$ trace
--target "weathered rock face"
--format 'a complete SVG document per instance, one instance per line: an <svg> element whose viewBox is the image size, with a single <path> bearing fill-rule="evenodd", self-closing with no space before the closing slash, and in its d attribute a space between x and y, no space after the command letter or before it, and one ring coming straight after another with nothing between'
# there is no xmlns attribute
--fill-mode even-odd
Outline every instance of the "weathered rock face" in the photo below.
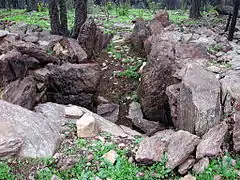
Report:
<svg viewBox="0 0 240 180"><path fill-rule="evenodd" d="M98 106L97 109L97 114L98 114L108 120L110 120L110 121L115 123L116 121L117 123L119 112L119 105L117 104L102 104Z"/></svg>
<svg viewBox="0 0 240 180"><path fill-rule="evenodd" d="M112 35L105 34L98 28L93 20L94 19L88 19L83 25L81 28L77 39L82 48L84 49L87 54L87 57L90 58L94 56L94 55L98 55L103 49L107 47L107 45L112 38Z"/></svg>
<svg viewBox="0 0 240 180"><path fill-rule="evenodd" d="M192 171L196 173L200 173L204 172L204 171L209 165L209 158L206 157L200 160L194 165L192 170L194 170Z"/></svg>
<svg viewBox="0 0 240 180"><path fill-rule="evenodd" d="M48 102L48 103L41 104L39 105L35 108L36 112L42 114L53 121L59 122L58 121L64 122L68 122L70 120L65 117L65 109L66 105L62 105ZM95 119L98 125L99 130L102 132L107 132L115 136L127 137L131 137L131 136L124 132L122 128L115 124L92 112L87 109L82 107L78 107L81 112L83 112L83 114L87 114L93 116Z"/></svg>
<svg viewBox="0 0 240 180"><path fill-rule="evenodd" d="M199 142L199 137L188 132L180 130L172 135L172 136L167 149L167 155L168 159L166 165L168 168L173 169L182 164L189 156L195 149L195 148Z"/></svg>
<svg viewBox="0 0 240 180"><path fill-rule="evenodd" d="M236 110L240 110L239 104L240 92L240 73L237 71L229 71L224 78L220 80L221 84L222 94L222 102L220 102L224 105L223 108L224 106L223 112L224 110L224 114L230 114Z"/></svg>
<svg viewBox="0 0 240 180"><path fill-rule="evenodd" d="M49 119L42 115L28 110L17 105L14 105L4 101L0 100L0 136L1 142L4 142L4 139L7 139L8 145L4 147L9 149L4 150L3 156L9 155L16 152L18 156L23 157L47 157L53 155L60 142L60 138L59 127L62 124L55 124L54 120L49 118ZM12 141L8 139L9 137L17 137L18 140ZM15 147L12 146L11 143L14 143Z"/></svg>
<svg viewBox="0 0 240 180"><path fill-rule="evenodd" d="M190 132L195 133L200 136L204 134L211 128L218 124L220 121L220 113L221 115L220 106L220 85L218 81L215 77L214 74L207 71L203 69L200 65L196 64L189 64L186 69L183 78L180 88L179 101L178 108L179 114L179 118L175 124L174 124L177 128L186 130Z"/></svg>
<svg viewBox="0 0 240 180"><path fill-rule="evenodd" d="M154 16L155 21L156 20L161 24L162 24L163 27L166 27L170 25L169 16L168 12L166 11L160 11L156 12L156 14Z"/></svg>
<svg viewBox="0 0 240 180"><path fill-rule="evenodd" d="M228 124L227 126L226 122L222 122L222 123L212 128L205 134L204 135L201 140L197 147L196 156L197 160L198 159L205 157L212 157L220 155L223 151L221 148L223 144L224 140L224 138L228 130Z"/></svg>
<svg viewBox="0 0 240 180"><path fill-rule="evenodd" d="M144 116L149 120L158 121L165 123L169 123L170 116L170 112L168 104L168 99L165 93L167 86L177 83L178 81L176 78L172 76L174 73L176 68L176 64L174 62L174 47L170 42L163 41L153 45L151 51L148 57L148 61L146 65L143 70L141 83L139 89L139 95L142 108Z"/></svg>
<svg viewBox="0 0 240 180"><path fill-rule="evenodd" d="M187 174L190 169L192 168L196 161L194 157L192 156L190 156L184 163L179 166L178 171L181 175Z"/></svg>
<svg viewBox="0 0 240 180"><path fill-rule="evenodd" d="M29 76L21 80L19 79L7 85L3 90L2 95L2 99L11 103L16 104L28 109L33 109L33 108L37 101L37 85L33 77Z"/></svg>
<svg viewBox="0 0 240 180"><path fill-rule="evenodd" d="M20 149L22 147L23 143L22 139L21 139L17 137L7 137L7 138L1 135L0 138L1 142L0 140L0 158L2 157L16 155ZM1 131L3 130L1 126L0 127Z"/></svg>
<svg viewBox="0 0 240 180"><path fill-rule="evenodd" d="M149 121L143 118L143 114L141 109L141 105L140 104L136 102L133 102L129 105L129 109L128 118L132 120L133 124L144 132L149 136L152 135L158 131L164 128L163 127L159 122L157 122Z"/></svg>
<svg viewBox="0 0 240 180"><path fill-rule="evenodd" d="M91 108L92 106L93 95L96 93L98 84L100 79L100 70L99 65L95 64L70 64L68 63L61 66L55 66L53 65L48 67L49 71L50 71L49 76L49 86L47 90L48 101L55 102L65 104L73 104Z"/></svg>
<svg viewBox="0 0 240 180"><path fill-rule="evenodd" d="M63 38L65 39L61 39L61 40L54 43L51 43L49 49L52 49L56 56L64 62L77 63L82 63L87 60L87 55L86 53L79 44L77 40L69 38Z"/></svg>
<svg viewBox="0 0 240 180"><path fill-rule="evenodd" d="M136 154L136 161L143 164L152 164L155 162L161 162L165 151L166 151L167 145L168 144L160 139L160 138L153 136L154 137L146 138L140 143L140 146Z"/></svg>
<svg viewBox="0 0 240 180"><path fill-rule="evenodd" d="M240 152L240 113L239 111L235 113L234 116L234 121L233 136L233 145L234 151L239 152Z"/></svg>
<svg viewBox="0 0 240 180"><path fill-rule="evenodd" d="M134 49L136 51L143 54L145 53L144 46L144 41L151 35L150 33L150 29L147 25L145 21L142 19L138 19L136 20L135 20L134 24L135 24L132 35L131 35L130 39Z"/></svg>

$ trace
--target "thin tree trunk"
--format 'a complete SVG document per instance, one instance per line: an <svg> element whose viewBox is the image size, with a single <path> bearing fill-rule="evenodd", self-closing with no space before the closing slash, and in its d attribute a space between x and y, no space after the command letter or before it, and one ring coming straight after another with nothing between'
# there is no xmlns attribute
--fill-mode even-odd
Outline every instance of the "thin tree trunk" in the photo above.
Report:
<svg viewBox="0 0 240 180"><path fill-rule="evenodd" d="M66 1L64 0L59 0L60 14L60 20L62 31L63 34L61 35L68 36L69 32L68 34L68 27L67 14Z"/></svg>
<svg viewBox="0 0 240 180"><path fill-rule="evenodd" d="M49 12L50 18L51 30L51 34L61 35L61 29L59 17L59 13L56 0L49 0Z"/></svg>
<svg viewBox="0 0 240 180"><path fill-rule="evenodd" d="M190 18L197 19L201 17L200 13L201 1L202 0L192 0L190 10Z"/></svg>
<svg viewBox="0 0 240 180"><path fill-rule="evenodd" d="M234 9L232 19L230 28L228 38L229 41L232 41L234 36L235 28L237 20L239 7L240 3L240 2L239 0L235 0L234 3Z"/></svg>
<svg viewBox="0 0 240 180"><path fill-rule="evenodd" d="M72 35L73 38L77 38L77 37L79 33L79 31L82 25L83 25L87 18L87 0L74 0L75 12L75 22Z"/></svg>

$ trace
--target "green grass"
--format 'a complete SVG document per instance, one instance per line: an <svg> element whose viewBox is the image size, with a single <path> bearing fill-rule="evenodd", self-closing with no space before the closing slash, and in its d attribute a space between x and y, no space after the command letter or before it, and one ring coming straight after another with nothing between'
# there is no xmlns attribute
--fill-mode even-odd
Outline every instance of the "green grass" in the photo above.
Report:
<svg viewBox="0 0 240 180"><path fill-rule="evenodd" d="M21 174L17 173L19 168L20 169L26 172L30 172L30 169L34 169L36 176L36 180L50 180L53 175L57 175L59 177L63 179L70 179L74 178L84 180L94 180L96 176L103 179L107 178L111 178L113 180L130 180L134 179L138 180L145 180L166 179L174 177L174 173L165 167L166 158L164 158L162 162L154 164L153 166L141 166L136 164L129 161L128 156L129 148L121 149L115 144L110 141L112 135L106 134L101 134L105 136L106 142L103 142L99 140L79 139L75 142L76 148L86 149L93 154L93 159L89 161L87 158L87 155L80 155L76 164L72 168L65 170L59 170L56 165L55 161L51 158L25 159L12 159L5 162L0 162L0 180L7 180L16 179L20 180L25 178ZM111 150L115 150L117 152L118 156L115 164L111 164L102 157L106 153ZM137 144L143 139L137 139L132 143ZM7 164L14 164L11 162L15 162L13 167ZM143 174L139 177L138 174Z"/></svg>
<svg viewBox="0 0 240 180"><path fill-rule="evenodd" d="M209 166L203 173L196 175L197 179L200 180L213 180L213 177L216 175L220 175L223 179L230 180L234 180L239 178L239 177L236 171L240 169L240 162L238 157L235 165L232 164L232 157L229 155L227 155L227 159L225 160L218 158L211 161Z"/></svg>

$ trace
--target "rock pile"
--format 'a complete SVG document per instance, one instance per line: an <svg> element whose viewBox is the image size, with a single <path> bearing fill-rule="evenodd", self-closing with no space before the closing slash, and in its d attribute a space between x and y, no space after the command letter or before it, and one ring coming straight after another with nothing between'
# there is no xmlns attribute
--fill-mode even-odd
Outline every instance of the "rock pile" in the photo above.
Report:
<svg viewBox="0 0 240 180"><path fill-rule="evenodd" d="M100 53L103 48L105 48L111 37L111 36L103 34L96 26L94 22L91 21L91 25L93 26L88 33L92 34L92 31L96 32L96 37L87 41L88 47L82 43L81 39L87 38L86 31L83 30L89 23L87 21L81 31L77 40L63 37L55 35L51 35L47 32L43 31L37 26L31 26L23 23L17 24L10 28L11 32L1 30L0 45L0 69L1 67L0 78L1 98L9 102L19 105L28 109L32 109L36 104L48 101L64 104L75 104L83 106L83 107L92 108L94 97L97 91L99 81L101 76L100 67L97 63L90 63L90 58Z"/></svg>

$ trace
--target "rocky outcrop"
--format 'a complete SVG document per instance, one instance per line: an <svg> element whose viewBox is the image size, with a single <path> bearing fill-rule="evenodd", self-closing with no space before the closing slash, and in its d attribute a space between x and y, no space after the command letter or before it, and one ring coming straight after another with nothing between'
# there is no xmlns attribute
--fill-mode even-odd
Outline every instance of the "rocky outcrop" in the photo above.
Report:
<svg viewBox="0 0 240 180"><path fill-rule="evenodd" d="M224 139L228 130L228 124L227 126L226 122L222 122L221 124L217 125L209 130L206 134L204 134L200 142L197 147L196 156L197 159L200 159L206 157L215 157L222 154L223 152L222 148L224 141Z"/></svg>
<svg viewBox="0 0 240 180"><path fill-rule="evenodd" d="M220 84L213 74L207 71L198 64L189 64L186 68L180 88L178 108L178 113L179 119L174 124L177 128L186 130L190 132L195 133L200 136L204 135L208 130L216 125L220 122L220 117L221 113L220 108Z"/></svg>
<svg viewBox="0 0 240 180"><path fill-rule="evenodd" d="M100 78L100 69L98 64L73 64L67 63L60 66L54 65L48 67L49 73L48 79L47 98L49 101L64 104L73 104L82 106L90 108L92 107L93 95L97 92L97 88Z"/></svg>
<svg viewBox="0 0 240 180"><path fill-rule="evenodd" d="M14 105L4 101L0 100L0 134L1 148L0 152L5 152L1 155L5 156L9 155L16 154L21 157L48 157L53 155L60 142L60 137L59 128L62 122L58 122L44 116L28 110L17 105ZM5 150L1 149L4 147Z"/></svg>
<svg viewBox="0 0 240 180"><path fill-rule="evenodd" d="M234 119L233 134L233 145L234 151L239 152L240 152L240 112L238 111L233 115Z"/></svg>

